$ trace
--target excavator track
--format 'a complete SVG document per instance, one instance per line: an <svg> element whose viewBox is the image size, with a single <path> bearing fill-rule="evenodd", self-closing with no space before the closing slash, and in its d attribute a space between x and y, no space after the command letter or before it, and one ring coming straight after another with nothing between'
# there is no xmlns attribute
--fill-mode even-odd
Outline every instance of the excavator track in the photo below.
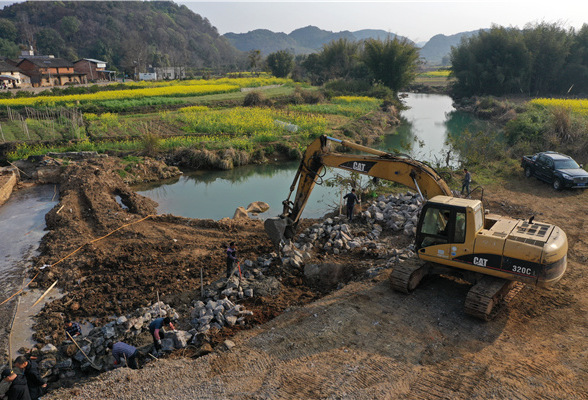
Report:
<svg viewBox="0 0 588 400"><path fill-rule="evenodd" d="M480 319L488 321L493 319L520 291L524 287L523 283L487 276L471 288L467 295L465 305L465 312L470 315Z"/></svg>
<svg viewBox="0 0 588 400"><path fill-rule="evenodd" d="M413 263L406 262L396 265L391 273L389 278L391 286L393 289L407 294L413 291L418 285L422 279L428 272L428 268L427 264Z"/></svg>

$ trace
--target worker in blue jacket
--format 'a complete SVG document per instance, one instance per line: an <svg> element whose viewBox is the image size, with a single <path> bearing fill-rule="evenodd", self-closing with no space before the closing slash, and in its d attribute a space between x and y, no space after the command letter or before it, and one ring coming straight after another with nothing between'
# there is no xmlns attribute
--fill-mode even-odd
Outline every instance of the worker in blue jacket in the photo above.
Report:
<svg viewBox="0 0 588 400"><path fill-rule="evenodd" d="M175 329L169 317L164 318L158 318L152 321L149 325L149 329L153 339L155 349L158 353L161 349L161 345L162 331L164 326L172 330L176 330Z"/></svg>

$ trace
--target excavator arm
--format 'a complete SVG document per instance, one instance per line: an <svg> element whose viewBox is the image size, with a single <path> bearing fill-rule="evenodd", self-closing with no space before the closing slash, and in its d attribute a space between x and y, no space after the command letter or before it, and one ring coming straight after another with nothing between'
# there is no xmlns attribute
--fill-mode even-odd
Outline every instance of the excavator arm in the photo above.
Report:
<svg viewBox="0 0 588 400"><path fill-rule="evenodd" d="M421 197L428 199L438 195L452 196L451 191L443 179L430 167L407 156L396 155L364 146L348 141L333 138L323 135L308 146L292 183L288 197L283 203L283 213L277 218L267 219L265 223L265 229L273 243L278 246L283 238L293 238L298 222L313 189L325 166L347 170L399 183L418 191ZM334 142L342 146L370 154L366 155L337 153L330 150L329 142ZM290 199L296 189L294 200Z"/></svg>

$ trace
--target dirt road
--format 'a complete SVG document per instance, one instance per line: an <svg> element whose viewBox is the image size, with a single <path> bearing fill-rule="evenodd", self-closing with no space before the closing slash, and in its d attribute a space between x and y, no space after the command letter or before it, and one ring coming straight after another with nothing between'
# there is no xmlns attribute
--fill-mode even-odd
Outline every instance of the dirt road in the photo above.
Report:
<svg viewBox="0 0 588 400"><path fill-rule="evenodd" d="M570 243L568 271L558 285L547 290L527 286L494 321L485 323L465 315L462 308L469 286L442 277L427 280L410 296L390 290L386 270L375 279L356 281L311 303L313 292L304 286L292 286L277 299L261 299L260 304L275 304L286 311L269 322L250 330L240 331L232 339L237 345L228 351L217 345L217 351L198 359L159 360L138 371L123 369L107 373L81 386L51 392L48 399L152 399L164 397L176 399L588 399L588 343L588 299L587 262L588 192L572 191L558 192L534 179L528 180L521 175L504 186L485 189L489 207L493 213L525 218L535 213L537 221L551 222L565 229ZM144 303L158 289L170 295L199 284L193 269L207 265L207 279L222 272L222 243L234 238L243 243L244 256L251 258L271 248L257 222L197 221L159 215L117 233L116 240L95 243L53 269L53 273L64 278L70 294L51 306L40 319L50 326L59 311L75 317L104 315ZM85 178L62 187L62 200L67 222L53 212L47 217L53 230L40 263L55 260L74 250L89 238L102 236L120 224L119 213L131 223L154 212L146 200L125 192L103 165L91 180L81 169L71 175ZM96 199L86 197L83 185L97 185ZM120 193L130 210L121 210L112 193ZM357 266L361 258L354 255L337 260ZM299 282L301 278L284 272L283 283ZM49 283L55 276L41 281Z"/></svg>

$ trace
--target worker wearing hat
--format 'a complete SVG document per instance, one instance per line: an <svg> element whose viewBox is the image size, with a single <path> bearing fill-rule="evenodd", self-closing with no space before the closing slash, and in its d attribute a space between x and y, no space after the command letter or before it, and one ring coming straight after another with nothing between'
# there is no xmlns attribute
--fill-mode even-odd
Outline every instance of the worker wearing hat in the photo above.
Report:
<svg viewBox="0 0 588 400"><path fill-rule="evenodd" d="M11 383L6 393L8 400L31 400L30 394L27 383L27 380L24 373L27 364L25 356L18 356L13 363L15 368L12 370L4 370L2 373L2 382L9 381Z"/></svg>

